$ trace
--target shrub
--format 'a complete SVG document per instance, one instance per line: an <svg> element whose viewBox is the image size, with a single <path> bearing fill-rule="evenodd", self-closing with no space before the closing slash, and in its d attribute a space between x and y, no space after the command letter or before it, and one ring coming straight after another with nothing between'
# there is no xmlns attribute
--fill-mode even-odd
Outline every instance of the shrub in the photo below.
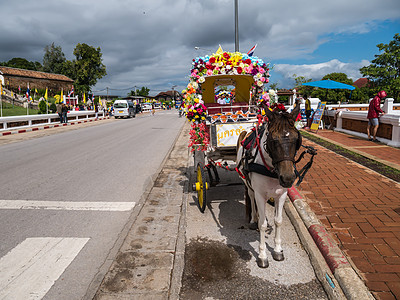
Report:
<svg viewBox="0 0 400 300"><path fill-rule="evenodd" d="M39 103L39 113L42 114L46 114L47 112L47 105L46 101L42 100Z"/></svg>
<svg viewBox="0 0 400 300"><path fill-rule="evenodd" d="M51 103L50 108L49 108L52 113L55 113L57 110L56 104L55 103Z"/></svg>

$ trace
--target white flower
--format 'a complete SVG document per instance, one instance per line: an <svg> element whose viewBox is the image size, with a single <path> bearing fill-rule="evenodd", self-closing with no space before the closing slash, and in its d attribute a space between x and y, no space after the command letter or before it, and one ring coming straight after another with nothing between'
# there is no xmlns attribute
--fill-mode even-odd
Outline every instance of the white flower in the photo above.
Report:
<svg viewBox="0 0 400 300"><path fill-rule="evenodd" d="M221 61L220 60L217 64L218 67L222 67L223 66L223 62Z"/></svg>
<svg viewBox="0 0 400 300"><path fill-rule="evenodd" d="M198 83L194 81L192 83L192 87L195 89L199 88L198 87Z"/></svg>
<svg viewBox="0 0 400 300"><path fill-rule="evenodd" d="M205 78L202 76L201 76L198 81L200 83L204 83L205 82Z"/></svg>
<svg viewBox="0 0 400 300"><path fill-rule="evenodd" d="M258 82L257 80L257 85L260 87L264 86L263 85L263 83L260 79Z"/></svg>

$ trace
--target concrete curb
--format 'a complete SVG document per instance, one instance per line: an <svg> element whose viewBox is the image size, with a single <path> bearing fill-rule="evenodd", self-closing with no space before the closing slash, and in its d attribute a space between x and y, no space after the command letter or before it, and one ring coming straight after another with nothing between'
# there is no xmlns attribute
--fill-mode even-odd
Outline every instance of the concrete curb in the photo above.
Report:
<svg viewBox="0 0 400 300"><path fill-rule="evenodd" d="M0 136L5 136L14 134L23 133L41 130L52 128L62 127L67 126L97 121L106 119L110 119L110 117L106 116L108 117L99 117L97 120L93 118L94 119L87 119L79 121L73 121L66 123L44 125L37 127L32 127L15 130L0 132Z"/></svg>
<svg viewBox="0 0 400 300"><path fill-rule="evenodd" d="M291 202L301 219L313 240L316 246L320 252L329 268L330 272L326 272L325 280L321 281L325 287L328 287L327 294L334 299L341 299L340 293L334 292L335 286L334 281L328 285L324 281L328 280L329 273L333 275L347 299L374 299L362 280L357 274L345 256L339 248L336 243L319 221L308 205L299 191L294 187L288 189L288 196ZM293 218L295 222L300 221Z"/></svg>

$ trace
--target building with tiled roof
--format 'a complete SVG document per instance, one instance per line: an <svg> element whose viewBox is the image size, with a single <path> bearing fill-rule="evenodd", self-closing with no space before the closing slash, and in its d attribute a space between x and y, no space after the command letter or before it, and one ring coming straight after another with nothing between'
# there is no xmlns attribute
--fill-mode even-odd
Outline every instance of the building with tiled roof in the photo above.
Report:
<svg viewBox="0 0 400 300"><path fill-rule="evenodd" d="M8 67L0 66L0 79L3 83L3 86L10 90L18 91L18 87L25 91L29 84L29 89L45 89L47 88L55 93L59 92L62 88L64 91L68 91L72 88L74 81L68 77L64 75L41 72L23 69L12 68Z"/></svg>
<svg viewBox="0 0 400 300"><path fill-rule="evenodd" d="M354 86L359 88L366 87L369 83L369 82L368 78L360 78L354 82L353 85Z"/></svg>

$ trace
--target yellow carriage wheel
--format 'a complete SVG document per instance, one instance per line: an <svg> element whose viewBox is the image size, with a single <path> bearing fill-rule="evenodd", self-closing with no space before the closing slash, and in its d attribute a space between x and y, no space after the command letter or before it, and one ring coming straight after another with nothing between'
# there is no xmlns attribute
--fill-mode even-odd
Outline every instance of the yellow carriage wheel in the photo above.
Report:
<svg viewBox="0 0 400 300"><path fill-rule="evenodd" d="M206 176L206 172L204 170L204 166L200 163L198 163L197 166L196 177L196 181L195 185L197 193L197 203L196 203L199 209L202 213L204 212L207 204L207 194L208 184Z"/></svg>

